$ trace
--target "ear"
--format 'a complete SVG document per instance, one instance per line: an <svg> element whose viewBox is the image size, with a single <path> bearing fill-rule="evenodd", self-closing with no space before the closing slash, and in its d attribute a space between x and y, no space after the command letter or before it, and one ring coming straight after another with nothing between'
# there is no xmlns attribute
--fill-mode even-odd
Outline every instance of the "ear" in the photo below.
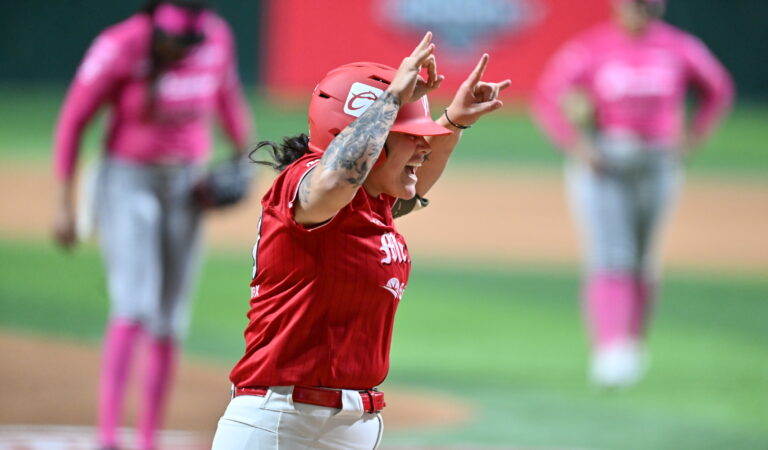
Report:
<svg viewBox="0 0 768 450"><path fill-rule="evenodd" d="M381 165L386 161L388 153L388 149L386 145L387 144L385 144L381 152L379 157L374 165L372 169L375 168L379 167Z"/></svg>

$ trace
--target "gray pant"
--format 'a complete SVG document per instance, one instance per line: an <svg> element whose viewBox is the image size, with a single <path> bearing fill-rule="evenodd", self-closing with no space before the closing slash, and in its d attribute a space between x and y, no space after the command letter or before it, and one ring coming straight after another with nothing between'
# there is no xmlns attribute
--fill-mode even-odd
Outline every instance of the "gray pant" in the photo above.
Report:
<svg viewBox="0 0 768 450"><path fill-rule="evenodd" d="M108 157L104 162L99 174L97 199L98 229L107 275L108 287L111 303L111 316L140 322L148 332L157 337L182 338L188 326L190 287L199 267L201 240L201 211L192 203L190 192L201 171L200 166L145 166Z"/></svg>
<svg viewBox="0 0 768 450"><path fill-rule="evenodd" d="M603 136L597 139L596 145L606 169L598 174L578 161L569 161L566 167L566 184L572 209L576 216L585 252L585 264L588 273L607 272L617 272L634 275L650 281L657 277L658 239L663 221L677 196L682 180L680 165L677 157L673 152L663 149L650 147L628 138Z"/></svg>

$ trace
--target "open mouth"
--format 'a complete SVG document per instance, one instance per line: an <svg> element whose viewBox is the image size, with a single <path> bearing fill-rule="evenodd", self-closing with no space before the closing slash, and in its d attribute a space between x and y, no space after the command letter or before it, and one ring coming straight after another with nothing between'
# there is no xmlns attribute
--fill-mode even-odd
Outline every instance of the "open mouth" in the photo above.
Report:
<svg viewBox="0 0 768 450"><path fill-rule="evenodd" d="M416 179L416 172L418 168L422 165L421 162L415 162L413 163L409 163L405 166L404 170L406 174L409 178Z"/></svg>

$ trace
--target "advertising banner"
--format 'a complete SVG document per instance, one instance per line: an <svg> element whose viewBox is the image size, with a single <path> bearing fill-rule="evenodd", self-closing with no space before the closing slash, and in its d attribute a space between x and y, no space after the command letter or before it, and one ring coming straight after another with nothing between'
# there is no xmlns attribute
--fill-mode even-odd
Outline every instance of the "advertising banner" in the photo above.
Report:
<svg viewBox="0 0 768 450"><path fill-rule="evenodd" d="M446 76L446 81L432 97L437 98L451 96L485 51L492 56L484 78L495 81L510 77L513 83L505 94L508 99L524 99L533 87L540 72L554 51L567 39L579 31L608 17L610 13L610 0L279 0L272 0L265 7L266 21L264 79L269 93L274 96L299 100L308 98L317 82L332 68L353 61L374 61L397 67L402 59L409 54L427 30L432 30L437 47L438 71Z"/></svg>

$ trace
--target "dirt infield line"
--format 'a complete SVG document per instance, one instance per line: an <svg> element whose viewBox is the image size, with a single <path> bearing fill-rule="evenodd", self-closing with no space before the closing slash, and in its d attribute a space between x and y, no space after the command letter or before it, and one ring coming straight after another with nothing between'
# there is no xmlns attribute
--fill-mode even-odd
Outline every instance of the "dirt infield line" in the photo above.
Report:
<svg viewBox="0 0 768 450"><path fill-rule="evenodd" d="M90 450L94 448L94 441L95 431L93 427L40 425L36 426L24 425L0 425L0 450L50 450L55 449L78 450ZM202 450L211 447L204 442L205 438L195 433L167 430L159 433L160 448L167 450ZM122 442L133 443L133 434L130 430L122 429L120 433Z"/></svg>
<svg viewBox="0 0 768 450"><path fill-rule="evenodd" d="M521 170L449 170L429 196L432 202L428 209L400 220L399 227L408 240L411 253L416 257L459 260L465 259L546 264L576 264L579 259L578 244L566 203L560 174L554 171L536 172ZM768 269L768 241L764 235L768 227L768 183L754 180L730 180L711 178L696 178L688 181L666 236L663 255L667 267L726 272L766 273ZM10 237L47 238L53 214L54 182L48 168L35 165L12 163L0 167L0 235ZM271 181L271 176L264 176L246 204L223 212L209 215L207 231L210 244L215 247L248 251L255 239L260 197Z"/></svg>
<svg viewBox="0 0 768 450"><path fill-rule="evenodd" d="M0 397L2 404L0 411L0 424L91 426L95 423L99 349L94 346L59 338L55 339L0 330ZM229 400L228 368L183 358L169 408L167 427L176 430L196 432L211 439L217 423ZM382 412L388 430L419 429L441 426L453 426L466 422L472 415L471 408L464 402L450 396L397 387L386 386L387 408ZM135 415L137 393L135 388L128 392L127 426L133 426L132 419ZM140 374L133 374L133 380L140 380Z"/></svg>

